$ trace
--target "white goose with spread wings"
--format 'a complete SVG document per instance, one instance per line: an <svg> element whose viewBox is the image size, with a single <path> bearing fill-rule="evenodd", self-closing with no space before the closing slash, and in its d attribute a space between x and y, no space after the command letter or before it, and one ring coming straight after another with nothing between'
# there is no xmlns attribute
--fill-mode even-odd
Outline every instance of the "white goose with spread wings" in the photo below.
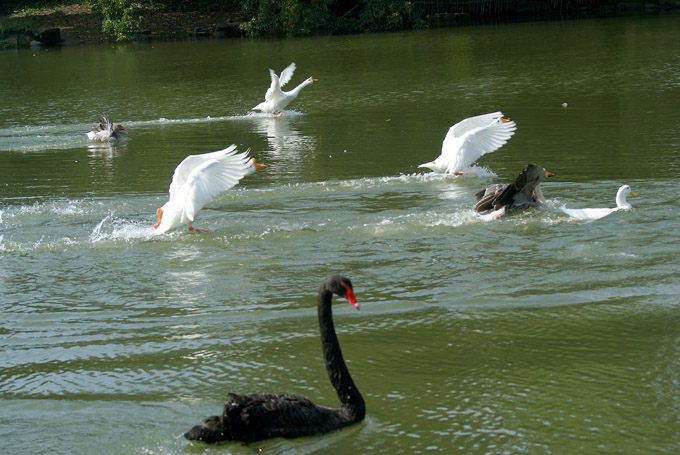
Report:
<svg viewBox="0 0 680 455"><path fill-rule="evenodd" d="M291 79L296 68L295 63L292 63L282 71L279 77L274 71L270 68L271 84L266 92L264 101L252 108L252 110L258 110L265 113L280 114L282 110L296 98L301 90L306 86L318 81L319 80L312 77L308 78L293 89L289 91L283 91L281 87L285 86Z"/></svg>
<svg viewBox="0 0 680 455"><path fill-rule="evenodd" d="M195 219L198 212L217 195L233 187L245 176L252 173L258 168L263 166L248 156L249 152L237 153L236 145L232 145L227 148L216 152L188 156L176 167L169 190L169 201L157 210L158 222L153 226L156 234L161 234L186 225L192 230L191 224Z"/></svg>
<svg viewBox="0 0 680 455"><path fill-rule="evenodd" d="M514 135L516 128L515 122L504 118L502 112L498 111L493 113L485 114L464 119L450 127L442 144L441 154L433 161L421 164L418 168L428 168L436 173L459 175L483 155L494 151L501 147Z"/></svg>

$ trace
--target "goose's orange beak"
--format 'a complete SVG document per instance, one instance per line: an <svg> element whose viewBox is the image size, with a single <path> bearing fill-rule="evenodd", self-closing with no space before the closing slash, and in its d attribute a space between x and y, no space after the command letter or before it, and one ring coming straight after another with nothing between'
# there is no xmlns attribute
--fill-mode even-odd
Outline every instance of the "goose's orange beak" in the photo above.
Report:
<svg viewBox="0 0 680 455"><path fill-rule="evenodd" d="M502 123L506 123L511 121L510 120L506 118L502 117L500 119Z"/></svg>
<svg viewBox="0 0 680 455"><path fill-rule="evenodd" d="M556 175L553 173L548 171L544 169L544 170L546 174L547 177L553 177Z"/></svg>
<svg viewBox="0 0 680 455"><path fill-rule="evenodd" d="M636 197L638 195L633 191L631 189L630 196L632 196Z"/></svg>
<svg viewBox="0 0 680 455"><path fill-rule="evenodd" d="M318 82L318 79L317 79L313 77L311 77L312 81L314 82Z"/></svg>
<svg viewBox="0 0 680 455"><path fill-rule="evenodd" d="M157 211L157 219L158 217L157 223L156 223L152 226L154 229L158 228L161 222L162 215L162 211L161 208L158 208Z"/></svg>

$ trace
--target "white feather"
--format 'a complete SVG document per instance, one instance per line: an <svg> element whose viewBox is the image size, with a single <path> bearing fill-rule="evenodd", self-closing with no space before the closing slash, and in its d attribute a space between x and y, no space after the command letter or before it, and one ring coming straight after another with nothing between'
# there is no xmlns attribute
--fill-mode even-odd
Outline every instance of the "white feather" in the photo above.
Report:
<svg viewBox="0 0 680 455"><path fill-rule="evenodd" d="M446 173L450 174L459 173L469 167L484 154L492 152L503 146L514 135L516 128L515 122L503 119L503 113L499 111L464 119L450 127L442 144L441 154L434 161L422 164L417 167L428 168L437 173Z"/></svg>
<svg viewBox="0 0 680 455"><path fill-rule="evenodd" d="M296 69L296 64L293 62L281 72L281 74L279 77L279 83L281 87L286 85L291 79Z"/></svg>
<svg viewBox="0 0 680 455"><path fill-rule="evenodd" d="M291 63L287 68L283 70L279 76L271 69L269 70L271 79L271 84L265 94L265 100L251 109L258 110L265 113L279 113L297 97L302 88L316 81L316 79L309 77L296 87L289 91L284 91L280 88L287 84L291 79L296 68L295 63Z"/></svg>
<svg viewBox="0 0 680 455"><path fill-rule="evenodd" d="M161 218L155 233L160 234L185 225L190 225L195 219L198 212L217 195L233 187L246 175L252 173L253 164L248 155L249 151L238 153L235 144L225 149L214 152L186 157L175 169L169 191L169 200L161 209Z"/></svg>

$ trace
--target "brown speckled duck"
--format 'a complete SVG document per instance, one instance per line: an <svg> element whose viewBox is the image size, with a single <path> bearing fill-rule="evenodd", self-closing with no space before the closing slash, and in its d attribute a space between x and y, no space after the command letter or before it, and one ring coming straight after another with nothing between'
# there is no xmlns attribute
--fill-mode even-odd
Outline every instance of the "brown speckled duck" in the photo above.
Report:
<svg viewBox="0 0 680 455"><path fill-rule="evenodd" d="M528 208L544 205L546 201L540 188L540 183L547 178L555 175L541 166L534 164L528 164L511 184L500 183L489 185L483 190L476 193L477 202L473 209L480 214L496 219L505 214Z"/></svg>
<svg viewBox="0 0 680 455"><path fill-rule="evenodd" d="M120 140L123 135L127 135L127 131L124 126L118 123L111 123L106 115L102 113L101 118L99 123L86 133L89 140L104 142L112 142Z"/></svg>

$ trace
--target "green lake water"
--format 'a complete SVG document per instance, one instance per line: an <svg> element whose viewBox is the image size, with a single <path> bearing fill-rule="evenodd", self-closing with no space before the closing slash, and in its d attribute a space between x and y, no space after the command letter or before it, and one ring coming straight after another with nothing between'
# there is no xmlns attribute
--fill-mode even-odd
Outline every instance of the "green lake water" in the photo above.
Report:
<svg viewBox="0 0 680 455"><path fill-rule="evenodd" d="M318 453L323 454L675 454L680 452L680 248L678 187L680 164L680 15L670 15L441 29L425 31L280 40L218 40L0 51L0 453L44 454ZM307 438L212 446L185 441L182 432L221 410L228 392L285 392L305 395L318 404L338 406L321 357L315 306L318 285L329 272L350 276L362 311L340 302L334 307L336 328L350 370L367 403L367 420L344 430ZM151 236L156 211L167 199L172 170L186 155L220 150L234 142L267 166L204 207L194 225L211 232ZM416 167L438 156L447 127L466 117L499 110L517 123L517 132L504 147L478 160L478 177L437 176ZM547 206L489 223L472 212L476 193L490 183L510 181L528 162L540 164L557 175L542 185ZM280 71L291 62L298 64L291 85L311 76L318 78L280 117L251 113L269 85L268 68ZM592 222L574 222L559 208L612 207L617 188L626 182L636 191L632 209ZM112 146L88 143L85 135L102 111L129 130L127 141Z"/></svg>

